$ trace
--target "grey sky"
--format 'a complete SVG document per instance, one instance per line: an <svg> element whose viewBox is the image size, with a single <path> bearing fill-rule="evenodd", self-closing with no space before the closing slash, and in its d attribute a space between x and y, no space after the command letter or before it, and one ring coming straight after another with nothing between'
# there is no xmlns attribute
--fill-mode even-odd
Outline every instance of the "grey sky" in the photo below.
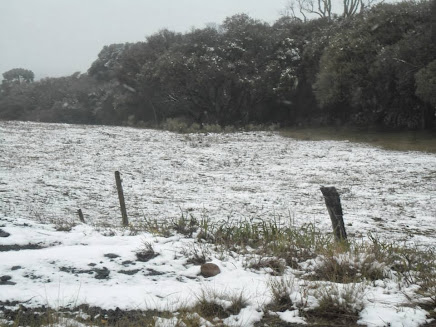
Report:
<svg viewBox="0 0 436 327"><path fill-rule="evenodd" d="M243 11L252 17L272 22L280 17L279 13L286 5L287 0L0 0L0 74L12 68L20 67L32 70L37 77L69 75L77 71L85 72L96 58L103 46L115 43L132 42L144 40L146 36L154 33L163 28L184 32L193 27L203 27L209 22L221 23L224 18Z"/></svg>

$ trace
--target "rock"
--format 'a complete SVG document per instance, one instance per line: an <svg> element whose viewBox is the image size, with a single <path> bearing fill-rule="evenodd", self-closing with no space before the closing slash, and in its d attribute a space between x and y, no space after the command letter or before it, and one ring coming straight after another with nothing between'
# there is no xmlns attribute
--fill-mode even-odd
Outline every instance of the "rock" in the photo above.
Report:
<svg viewBox="0 0 436 327"><path fill-rule="evenodd" d="M1 229L0 230L0 237L9 237L10 235L11 234L4 231Z"/></svg>
<svg viewBox="0 0 436 327"><path fill-rule="evenodd" d="M12 267L11 268L12 271L18 270L23 268L20 266L14 266Z"/></svg>
<svg viewBox="0 0 436 327"><path fill-rule="evenodd" d="M221 272L219 267L216 264L212 263L206 263L202 265L201 266L201 275L205 277L212 277L217 275Z"/></svg>

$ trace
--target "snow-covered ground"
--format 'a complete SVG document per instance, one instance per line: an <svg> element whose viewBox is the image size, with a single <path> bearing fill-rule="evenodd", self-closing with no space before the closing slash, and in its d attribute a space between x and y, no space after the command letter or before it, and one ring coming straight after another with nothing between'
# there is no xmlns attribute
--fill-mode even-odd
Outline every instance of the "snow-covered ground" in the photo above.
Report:
<svg viewBox="0 0 436 327"><path fill-rule="evenodd" d="M369 232L382 238L417 244L422 247L435 246L436 201L436 155L414 152L394 152L348 142L323 141L319 142L299 141L268 132L225 134L194 134L182 135L159 131L129 128L12 122L0 122L0 229L10 236L0 238L0 246L11 245L39 244L46 248L0 252L0 277L5 276L0 284L0 301L26 301L27 305L73 306L86 303L106 308L174 310L182 305L192 304L205 289L228 295L244 293L250 304L236 317L230 316L225 323L248 327L262 316L261 308L272 299L267 286L273 277L266 271L253 271L245 267L246 259L239 256L213 256L213 260L221 269L222 273L212 279L199 276L200 267L187 263L186 251L194 240L180 237L162 238L147 234L129 236L121 231L114 236L103 236L93 226L121 224L114 174L115 170L121 171L128 215L131 223L139 223L144 219L159 219L178 218L183 212L213 221L251 219L276 219L298 225L311 222L323 230L330 231L331 225L319 187L336 185L341 195L347 232L352 237L365 237ZM417 326L425 321L425 310L404 305L414 287L402 288L393 281L380 281L380 285L368 286L362 301L361 323L371 326ZM54 226L44 222L76 221L79 207L83 211L87 225L79 225L69 232L56 231ZM151 243L158 256L147 262L135 262L135 254L146 242ZM279 313L283 320L302 321L296 312ZM304 283L297 278L294 284Z"/></svg>

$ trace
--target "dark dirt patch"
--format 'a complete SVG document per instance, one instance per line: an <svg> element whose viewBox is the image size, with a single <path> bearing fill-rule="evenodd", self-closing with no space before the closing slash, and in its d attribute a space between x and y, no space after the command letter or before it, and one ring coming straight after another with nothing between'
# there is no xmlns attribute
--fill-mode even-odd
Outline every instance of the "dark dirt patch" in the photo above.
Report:
<svg viewBox="0 0 436 327"><path fill-rule="evenodd" d="M5 276L0 276L0 285L14 285L17 283L10 281L12 278L12 277L8 275L3 275Z"/></svg>
<svg viewBox="0 0 436 327"><path fill-rule="evenodd" d="M119 255L112 253L108 253L103 255L105 256L103 257L106 257L110 259L114 259L120 257Z"/></svg>
<svg viewBox="0 0 436 327"><path fill-rule="evenodd" d="M10 236L10 233L6 232L1 229L0 230L0 237L5 237L3 238L8 237Z"/></svg>
<svg viewBox="0 0 436 327"><path fill-rule="evenodd" d="M73 267L60 267L59 269L60 271L69 273L77 275L78 274L92 274L94 271L91 269L87 270L81 269L77 269Z"/></svg>
<svg viewBox="0 0 436 327"><path fill-rule="evenodd" d="M99 269L97 268L93 269L96 274L95 277L97 279L107 279L109 278L110 270L109 270L105 267L101 268L103 269Z"/></svg>
<svg viewBox="0 0 436 327"><path fill-rule="evenodd" d="M77 274L91 274L95 273L95 278L98 279L107 279L109 278L110 270L105 267L101 268L85 269L79 269L72 267L60 267L59 270L65 272L73 274L77 276L79 275Z"/></svg>
<svg viewBox="0 0 436 327"><path fill-rule="evenodd" d="M14 326L44 326L55 323L54 318L56 314L54 310L47 308L43 307L35 309L26 307L17 302L10 303L0 303L0 312L3 312L3 319L14 322ZM19 305L19 309L16 310L12 309L5 308L5 306L11 306L13 305Z"/></svg>
<svg viewBox="0 0 436 327"><path fill-rule="evenodd" d="M165 273L154 270L155 269L148 268L147 271L150 272L146 275L149 276L157 276L165 274Z"/></svg>
<svg viewBox="0 0 436 327"><path fill-rule="evenodd" d="M169 317L170 313L151 310L150 311L134 310L122 310L118 308L114 310L108 310L97 307L93 307L86 305L81 305L73 309L61 308L56 311L44 306L37 308L28 308L18 302L0 302L0 312L3 312L3 319L14 322L15 325L26 326L45 326L54 324L58 322L60 317L69 317L89 325L102 327L105 326L130 327L149 326L154 325L154 321L153 317ZM83 317L83 313L89 315L89 319L78 318L77 314L79 311ZM19 309L9 309L4 306L15 306L19 304Z"/></svg>
<svg viewBox="0 0 436 327"><path fill-rule="evenodd" d="M39 244L34 244L28 243L30 244L22 245L15 244L7 245L0 245L0 252L14 251L27 250L34 250L41 249L45 248Z"/></svg>
<svg viewBox="0 0 436 327"><path fill-rule="evenodd" d="M23 275L23 277L28 278L32 280L41 280L43 282L47 283L51 282L51 279L40 275L36 275L33 273L26 273L28 274Z"/></svg>
<svg viewBox="0 0 436 327"><path fill-rule="evenodd" d="M137 261L144 262L146 262L158 256L154 251L142 251L137 253L136 252Z"/></svg>
<svg viewBox="0 0 436 327"><path fill-rule="evenodd" d="M135 269L133 270L121 270L117 272L123 274L128 275L134 275L140 271L140 269Z"/></svg>

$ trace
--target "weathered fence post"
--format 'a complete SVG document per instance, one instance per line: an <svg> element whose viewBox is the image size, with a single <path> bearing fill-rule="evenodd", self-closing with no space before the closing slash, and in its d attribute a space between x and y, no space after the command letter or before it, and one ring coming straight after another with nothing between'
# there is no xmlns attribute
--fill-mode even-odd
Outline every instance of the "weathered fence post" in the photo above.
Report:
<svg viewBox="0 0 436 327"><path fill-rule="evenodd" d="M123 226L127 227L128 225L128 220L125 203L123 191L121 181L120 175L119 171L115 171L115 175L116 183L118 194L120 205Z"/></svg>
<svg viewBox="0 0 436 327"><path fill-rule="evenodd" d="M324 197L328 212L331 220L334 233L336 241L342 241L347 240L347 236L344 224L342 208L339 195L335 187L321 187L320 189Z"/></svg>
<svg viewBox="0 0 436 327"><path fill-rule="evenodd" d="M78 214L79 218L82 223L86 223L85 222L82 210L80 209L78 209Z"/></svg>

